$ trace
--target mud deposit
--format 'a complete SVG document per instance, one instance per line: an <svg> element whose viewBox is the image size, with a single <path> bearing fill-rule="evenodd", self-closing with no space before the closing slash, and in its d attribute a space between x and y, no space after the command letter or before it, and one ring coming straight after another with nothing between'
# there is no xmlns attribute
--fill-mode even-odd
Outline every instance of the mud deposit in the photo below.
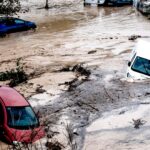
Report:
<svg viewBox="0 0 150 150"><path fill-rule="evenodd" d="M57 131L60 125L72 124L74 136L73 140L77 145L78 150L82 149L86 132L86 126L90 124L92 121L101 116L102 112L103 112L142 101L146 98L149 98L150 86L149 81L144 81L130 82L126 80L126 72L129 55L137 40L132 41L128 39L132 35L139 35L146 38L149 38L150 32L150 22L144 17L139 14L131 7L108 7L104 8L90 7L83 7L81 3L76 6L66 7L63 9L50 9L48 12L40 9L22 15L21 13L22 18L28 19L37 22L38 28L36 32L32 32L34 31L12 34L7 36L6 38L0 39L0 70L3 71L9 70L16 67L16 63L17 59L20 59L20 63L29 77L28 83L22 83L15 87L18 90L27 97L33 106L41 112L52 125L51 124L52 130ZM84 68L91 71L89 78L82 74L68 70L59 71L66 67L72 67L77 64L83 64ZM69 91L67 82L75 80L72 84L73 88ZM61 144L64 144L66 149L68 148L67 143L63 139ZM36 90L38 87L42 87L43 91ZM59 129L61 136L64 132ZM0 82L0 84L6 84L7 82ZM67 138L63 136L61 139Z"/></svg>

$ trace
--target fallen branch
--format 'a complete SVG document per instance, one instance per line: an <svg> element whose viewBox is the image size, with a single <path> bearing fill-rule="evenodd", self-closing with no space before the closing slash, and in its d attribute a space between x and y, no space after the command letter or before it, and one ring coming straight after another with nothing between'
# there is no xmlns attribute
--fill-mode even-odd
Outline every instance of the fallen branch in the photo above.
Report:
<svg viewBox="0 0 150 150"><path fill-rule="evenodd" d="M132 119L133 123L135 129L139 129L140 127L141 126L145 124L146 122L146 121L139 119L136 120Z"/></svg>
<svg viewBox="0 0 150 150"><path fill-rule="evenodd" d="M80 107L83 105L85 105L95 110L95 111L99 111L99 109L94 107L94 106L91 105L87 103L81 102L77 102L76 104Z"/></svg>

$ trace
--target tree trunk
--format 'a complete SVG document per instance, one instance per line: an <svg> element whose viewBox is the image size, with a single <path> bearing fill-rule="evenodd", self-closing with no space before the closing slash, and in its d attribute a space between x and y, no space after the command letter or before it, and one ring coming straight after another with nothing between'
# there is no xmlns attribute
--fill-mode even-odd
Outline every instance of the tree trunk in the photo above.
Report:
<svg viewBox="0 0 150 150"><path fill-rule="evenodd" d="M45 10L46 9L48 9L49 8L48 4L48 0L46 0Z"/></svg>

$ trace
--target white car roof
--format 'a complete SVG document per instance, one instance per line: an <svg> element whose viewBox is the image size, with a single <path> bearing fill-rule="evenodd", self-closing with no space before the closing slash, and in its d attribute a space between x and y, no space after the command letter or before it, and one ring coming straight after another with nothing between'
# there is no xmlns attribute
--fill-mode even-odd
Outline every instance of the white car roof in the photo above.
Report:
<svg viewBox="0 0 150 150"><path fill-rule="evenodd" d="M135 50L137 54L137 56L139 56L143 58L145 58L149 60L150 60L150 42L149 42L145 40L139 40L137 43Z"/></svg>

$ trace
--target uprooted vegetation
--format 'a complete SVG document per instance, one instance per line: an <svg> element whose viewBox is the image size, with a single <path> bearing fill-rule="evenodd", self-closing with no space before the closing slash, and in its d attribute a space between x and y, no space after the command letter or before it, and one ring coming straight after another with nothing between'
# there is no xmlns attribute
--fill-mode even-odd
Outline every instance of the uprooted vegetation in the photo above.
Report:
<svg viewBox="0 0 150 150"><path fill-rule="evenodd" d="M26 82L28 80L28 76L25 72L22 66L20 66L20 60L18 60L16 64L16 68L14 69L8 70L4 72L0 72L0 81L9 81L8 85L11 87L14 87L21 83Z"/></svg>
<svg viewBox="0 0 150 150"><path fill-rule="evenodd" d="M127 39L133 41L139 38L141 38L141 35L132 35Z"/></svg>
<svg viewBox="0 0 150 150"><path fill-rule="evenodd" d="M60 70L58 71L63 72L74 72L75 74L75 78L71 81L60 84L58 85L64 85L68 86L68 91L72 91L73 90L78 86L85 82L86 81L90 80L89 79L90 74L91 76L91 71L84 67L83 64L78 64L71 67L69 66L63 68ZM79 78L82 76L84 78Z"/></svg>
<svg viewBox="0 0 150 150"><path fill-rule="evenodd" d="M73 130L73 125L71 124L66 124L64 127L64 136L66 139L66 145L62 145L64 144L58 140L60 139L57 139L57 135L59 135L59 132L54 131L51 129L54 124L50 122L45 121L43 122L43 126L45 129L45 142L40 139L38 143L28 143L30 144L24 143L20 143L18 142L8 146L8 150L17 150L28 149L32 150L39 149L56 150L62 150L66 148L69 148L71 150L77 150L77 144L74 137L77 133L76 134ZM38 131L36 132L35 133L33 129L32 139L33 138L38 134Z"/></svg>
<svg viewBox="0 0 150 150"><path fill-rule="evenodd" d="M42 140L39 140L38 143L28 143L30 144L17 142L15 144L15 142L11 145L6 146L7 148L7 150L24 150L22 149L27 150L36 150L40 149L55 150L61 150L65 147L58 141L56 140L58 139L46 138L47 141L44 146L43 144L44 144ZM4 150L1 144L0 145L0 150Z"/></svg>
<svg viewBox="0 0 150 150"><path fill-rule="evenodd" d="M62 150L63 147L64 149L63 145L62 145L57 141L53 142L46 142L45 146L46 146L48 150Z"/></svg>
<svg viewBox="0 0 150 150"><path fill-rule="evenodd" d="M147 122L141 119L136 119L138 120L132 119L133 123L135 129L139 129L140 127L141 126L145 124Z"/></svg>
<svg viewBox="0 0 150 150"><path fill-rule="evenodd" d="M39 93L43 93L47 91L43 89L43 86L39 85L38 86L35 90L37 94Z"/></svg>
<svg viewBox="0 0 150 150"><path fill-rule="evenodd" d="M58 71L61 72L67 72L71 71L76 73L82 76L84 76L89 77L91 73L90 70L89 70L82 65L84 64L77 64L73 66L68 66L63 68Z"/></svg>
<svg viewBox="0 0 150 150"><path fill-rule="evenodd" d="M75 140L75 136L78 134L75 132L74 133L74 129L73 124L67 123L68 124L64 124L64 131L63 135L66 140L66 145L64 145L56 138L54 138L58 136L56 135L59 135L59 132L56 132L52 131L50 127L52 125L48 125L49 127L45 129L47 136L47 140L45 144L45 146L46 146L48 150L60 150L64 149L68 147L71 150L77 150L77 144Z"/></svg>
<svg viewBox="0 0 150 150"><path fill-rule="evenodd" d="M68 141L68 145L70 146L71 150L77 150L77 144L75 140L75 137L74 137L76 134L79 135L75 132L73 132L73 125L71 124L66 124L66 137Z"/></svg>

